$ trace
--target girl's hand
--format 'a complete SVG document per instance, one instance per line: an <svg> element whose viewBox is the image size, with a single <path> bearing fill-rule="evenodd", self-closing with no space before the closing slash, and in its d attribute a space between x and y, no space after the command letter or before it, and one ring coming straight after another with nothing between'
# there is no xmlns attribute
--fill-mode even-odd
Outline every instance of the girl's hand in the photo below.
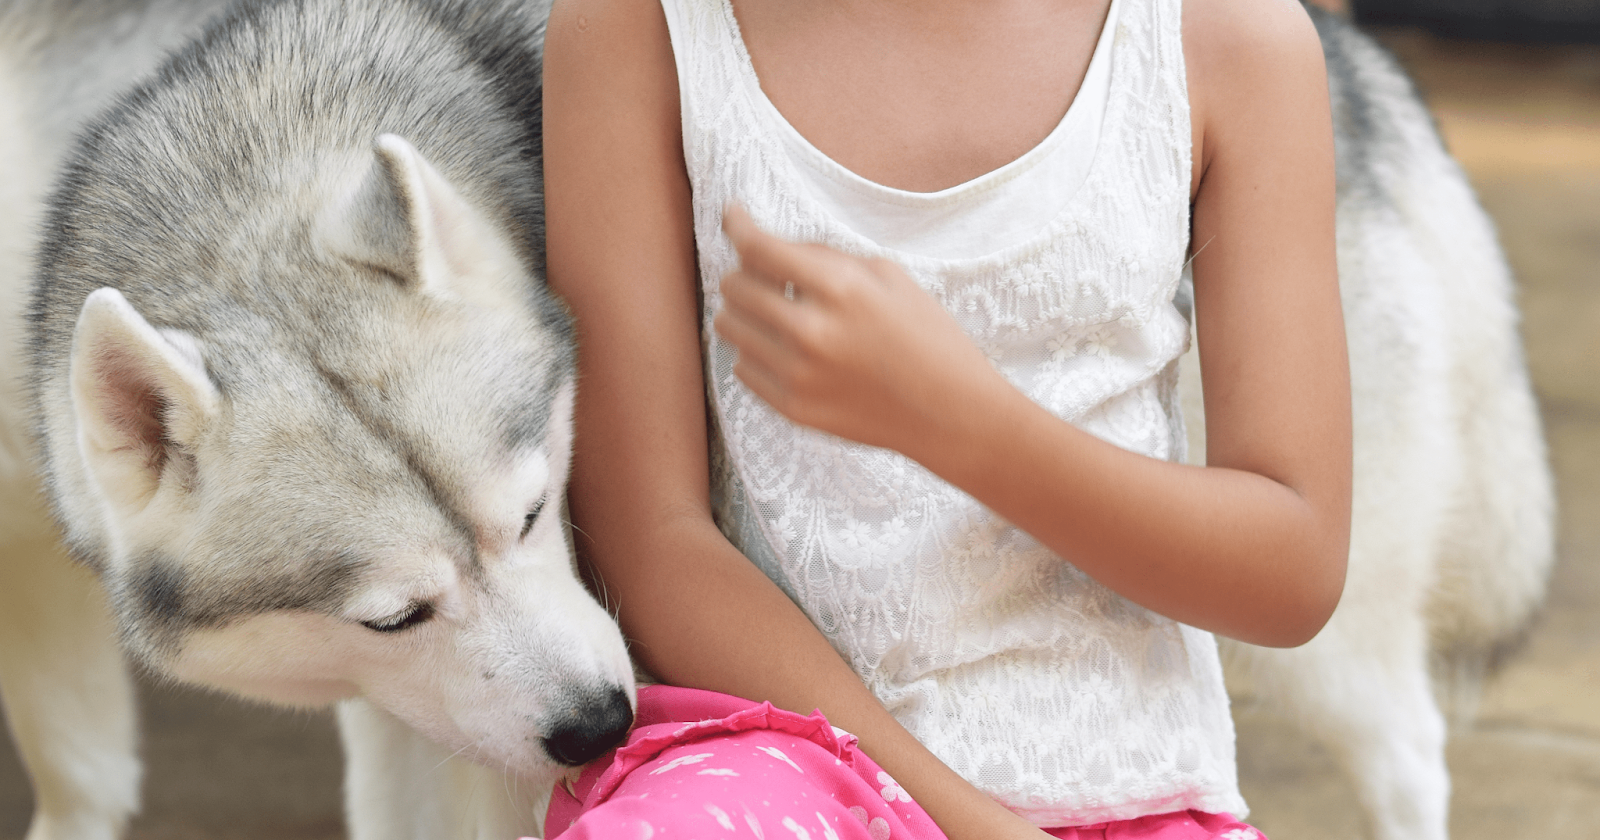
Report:
<svg viewBox="0 0 1600 840"><path fill-rule="evenodd" d="M938 421L1003 379L937 300L922 290L898 265L886 259L861 259L821 245L792 243L762 232L743 209L732 205L725 211L723 227L741 257L741 267L722 279L723 310L713 320L716 331L740 352L733 371L752 391L789 419L848 439L912 454L920 442L935 439Z"/></svg>

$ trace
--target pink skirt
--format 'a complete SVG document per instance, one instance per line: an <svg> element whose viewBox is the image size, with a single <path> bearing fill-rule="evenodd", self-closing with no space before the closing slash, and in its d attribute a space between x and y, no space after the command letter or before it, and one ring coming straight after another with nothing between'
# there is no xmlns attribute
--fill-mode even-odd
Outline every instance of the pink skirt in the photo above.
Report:
<svg viewBox="0 0 1600 840"><path fill-rule="evenodd" d="M545 822L546 837L573 840L650 840L657 838L750 838L758 840L943 840L944 834L901 787L858 748L854 736L831 727L820 713L805 716L720 693L666 686L650 686L640 689L636 725L623 747L587 766L571 790L559 786L553 794ZM1228 815L1185 811L1101 824L1045 829L1060 840L1264 840L1262 833Z"/></svg>

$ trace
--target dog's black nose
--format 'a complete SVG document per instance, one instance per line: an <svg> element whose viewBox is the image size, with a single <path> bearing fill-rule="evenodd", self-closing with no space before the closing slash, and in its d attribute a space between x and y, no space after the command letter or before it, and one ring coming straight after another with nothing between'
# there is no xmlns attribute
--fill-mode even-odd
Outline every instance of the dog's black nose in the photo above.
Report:
<svg viewBox="0 0 1600 840"><path fill-rule="evenodd" d="M556 761L569 766L577 766L588 763L622 742L633 722L633 712L627 696L622 690L613 689L607 694L594 693L581 697L563 717L557 719L551 729L551 734L543 739L544 750Z"/></svg>

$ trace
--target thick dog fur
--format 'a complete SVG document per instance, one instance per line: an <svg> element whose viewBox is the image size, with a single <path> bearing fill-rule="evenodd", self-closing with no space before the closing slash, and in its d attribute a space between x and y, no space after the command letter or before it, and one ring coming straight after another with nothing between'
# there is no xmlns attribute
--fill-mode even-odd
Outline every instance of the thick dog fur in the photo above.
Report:
<svg viewBox="0 0 1600 840"><path fill-rule="evenodd" d="M21 464L25 428L36 431L41 482L71 554L100 579L123 648L156 673L280 704L317 705L359 697L372 705L346 710L352 728L389 726L388 716L537 790L615 742L631 720L632 672L618 628L578 582L561 516L571 443L574 354L570 318L543 285L538 76L544 11L538 4L289 0L217 8L201 3L7 9L17 17L6 52L18 127L77 109L82 131L63 159L42 215L8 221L6 288L15 313L24 253L34 262L26 325L28 372L32 418L7 417L8 464ZM42 790L32 837L113 836L137 790L124 677L118 691L107 771L29 744L32 728L63 722L59 708L29 708L29 696L60 703L36 669L80 658L49 636L33 649L8 637L7 705ZM67 566L47 556L9 559L33 597ZM79 96L145 76L102 109ZM37 148L64 139L16 130L15 145ZM45 542L38 514L6 527ZM38 152L19 148L10 168L31 174ZM352 761L352 790L360 790L372 761ZM184 46L149 75L164 43ZM29 496L22 469L5 492ZM102 641L97 654L114 673L117 660ZM529 825L485 824L504 837Z"/></svg>
<svg viewBox="0 0 1600 840"><path fill-rule="evenodd" d="M1541 429L1519 339L1513 282L1491 225L1456 163L1446 153L1425 107L1393 58L1342 20L1311 7L1325 49L1334 111L1338 181L1338 257L1352 373L1354 472L1351 553L1343 599L1326 628L1306 646L1284 651L1224 641L1223 652L1230 694L1249 697L1320 739L1349 773L1378 840L1445 840L1450 780L1445 759L1446 708L1459 723L1470 721L1479 683L1507 646L1518 640L1543 599L1554 550L1553 493ZM1192 460L1204 461L1204 428L1198 365L1192 354L1184 360L1184 397Z"/></svg>
<svg viewBox="0 0 1600 840"><path fill-rule="evenodd" d="M156 673L276 701L307 705L362 694L340 706L354 838L508 837L537 830L538 795L504 797L503 767L528 791L550 776L540 741L555 702L632 687L616 631L573 580L558 521L571 397L569 338L561 312L540 294L536 122L538 11L490 1L464 13L448 0L261 2L225 15L222 0L15 1L0 8L0 221L0 539L0 691L39 797L29 840L114 837L138 801L131 695L112 634ZM1317 640L1291 651L1226 646L1230 686L1319 736L1350 771L1379 840L1443 840L1449 800L1440 697L1464 720L1478 679L1541 601L1552 553L1552 490L1516 327L1511 281L1492 230L1406 79L1388 56L1341 21L1317 14L1329 65L1339 149L1339 253L1355 394L1356 491L1349 579L1340 609ZM71 549L57 542L29 456L31 429L40 432L46 488ZM377 634L357 622L389 620L425 601L438 616L398 634ZM1190 362L1185 385L1196 458L1204 458L1197 368ZM31 359L37 425L25 413L24 365ZM523 543L519 527L542 495L545 509ZM461 750L490 763L489 772L446 759Z"/></svg>

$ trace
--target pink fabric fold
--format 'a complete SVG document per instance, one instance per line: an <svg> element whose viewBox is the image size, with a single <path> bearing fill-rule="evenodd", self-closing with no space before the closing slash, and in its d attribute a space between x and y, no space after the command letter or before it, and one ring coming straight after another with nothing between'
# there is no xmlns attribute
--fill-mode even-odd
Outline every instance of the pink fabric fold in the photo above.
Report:
<svg viewBox="0 0 1600 840"><path fill-rule="evenodd" d="M944 836L924 810L889 775L859 749L856 737L832 727L819 711L807 716L719 693L666 686L641 688L635 726L624 745L586 767L572 787L555 789L546 818L546 837L572 840L671 840L675 838L716 838L766 840L944 840ZM1045 829L1059 840L1266 840L1257 830L1228 815L1186 811L1102 824Z"/></svg>

